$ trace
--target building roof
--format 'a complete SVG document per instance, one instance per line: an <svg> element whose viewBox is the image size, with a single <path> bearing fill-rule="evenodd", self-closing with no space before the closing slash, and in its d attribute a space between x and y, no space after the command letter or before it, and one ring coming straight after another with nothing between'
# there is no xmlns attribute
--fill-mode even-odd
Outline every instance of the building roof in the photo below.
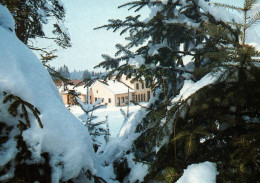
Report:
<svg viewBox="0 0 260 183"><path fill-rule="evenodd" d="M76 85L79 86L85 86L85 82L84 84L83 80L71 80L67 83L74 85L75 87Z"/></svg>
<svg viewBox="0 0 260 183"><path fill-rule="evenodd" d="M81 80L70 80L69 82L65 84L66 88L65 86L66 90L64 92L62 85L62 81L58 82L55 82L56 85L60 93L68 93L69 90L73 90L80 94L85 95L86 95L87 91L87 87L85 87L85 83L80 83L83 81Z"/></svg>
<svg viewBox="0 0 260 183"><path fill-rule="evenodd" d="M97 82L99 82L105 87L113 93L116 94L121 94L128 93L128 87L124 84L115 80L109 80L105 82L104 83L99 81ZM134 89L133 91L130 87L129 90L130 94L132 92L134 92Z"/></svg>
<svg viewBox="0 0 260 183"><path fill-rule="evenodd" d="M65 85L69 85L67 84L72 85L77 86L75 85L80 86L84 86L85 84L86 83L82 82L84 80L70 80L67 82L65 82ZM57 87L62 86L62 80L55 80L54 82Z"/></svg>

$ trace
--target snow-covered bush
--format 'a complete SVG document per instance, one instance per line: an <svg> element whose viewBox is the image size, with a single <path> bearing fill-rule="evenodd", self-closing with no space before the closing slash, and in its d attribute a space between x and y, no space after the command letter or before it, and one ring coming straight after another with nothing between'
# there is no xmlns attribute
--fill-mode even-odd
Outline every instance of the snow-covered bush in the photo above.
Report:
<svg viewBox="0 0 260 183"><path fill-rule="evenodd" d="M37 181L44 182L60 182L72 180L76 182L82 179L86 182L90 179L92 174L97 180L98 169L95 164L95 157L91 139L88 131L78 119L77 119L65 108L57 89L47 71L42 65L35 55L21 42L9 28L13 29L13 19L7 9L0 5L0 134L0 181L8 181L13 182L18 181L33 182Z"/></svg>

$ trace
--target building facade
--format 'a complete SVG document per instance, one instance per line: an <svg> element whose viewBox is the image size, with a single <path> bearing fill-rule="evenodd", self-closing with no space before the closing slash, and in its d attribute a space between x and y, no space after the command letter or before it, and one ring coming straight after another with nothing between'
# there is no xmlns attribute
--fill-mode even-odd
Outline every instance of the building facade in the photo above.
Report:
<svg viewBox="0 0 260 183"><path fill-rule="evenodd" d="M97 80L89 87L85 87L84 84L74 84L81 82L79 81L71 82L70 84L57 86L58 87L64 103L68 105L73 105L73 96L69 94L69 91L75 91L83 103L87 103L87 101L93 105L98 99L102 98L102 102L99 104L110 106L117 106L119 107L128 105L128 99L131 102L148 102L152 96L152 90L144 80L139 82L136 81L131 83L131 79L127 79L127 78L124 74L119 81L115 80L115 77L113 77L109 80L105 81ZM87 99L88 95L88 100Z"/></svg>

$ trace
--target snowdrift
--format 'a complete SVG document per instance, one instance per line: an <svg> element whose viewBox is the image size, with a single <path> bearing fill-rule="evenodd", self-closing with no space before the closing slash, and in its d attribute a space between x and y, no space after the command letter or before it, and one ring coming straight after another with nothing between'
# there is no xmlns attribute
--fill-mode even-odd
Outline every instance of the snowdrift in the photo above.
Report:
<svg viewBox="0 0 260 183"><path fill-rule="evenodd" d="M11 15L7 9L0 5L0 91L1 89L0 99L3 99L3 92L9 93L15 96L19 96L23 100L35 106L40 112L39 116L44 128L40 128L36 119L33 119L33 115L29 116L31 120L31 127L22 132L22 136L27 145L30 149L33 158L30 162L41 162L41 153L48 153L50 156L50 165L52 170L52 174L51 178L53 182L65 181L77 177L84 170L90 170L92 174L96 174L95 159L91 138L87 130L78 119L75 118L65 107L59 94L57 89L47 71L42 65L35 55L17 38L14 32L14 21ZM10 160L12 160L20 150L16 148L17 143L13 140L8 140L0 150L0 168ZM0 121L11 123L16 123L15 118L8 114L6 107L0 100ZM0 181L7 179L14 176L14 166L8 175L0 176ZM19 132L13 132L17 134Z"/></svg>

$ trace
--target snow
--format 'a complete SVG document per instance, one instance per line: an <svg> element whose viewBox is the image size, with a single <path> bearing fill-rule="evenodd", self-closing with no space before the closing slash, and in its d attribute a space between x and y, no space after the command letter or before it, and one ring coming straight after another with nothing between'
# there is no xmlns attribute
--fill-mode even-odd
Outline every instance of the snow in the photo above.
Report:
<svg viewBox="0 0 260 183"><path fill-rule="evenodd" d="M164 22L168 24L176 24L180 23L185 24L188 26L195 28L199 28L200 24L201 23L196 23L191 21L190 19L183 15L179 15L177 19L173 19L165 20Z"/></svg>
<svg viewBox="0 0 260 183"><path fill-rule="evenodd" d="M11 14L7 8L1 5L0 6L0 26L5 28L10 29L13 31L15 30L15 22Z"/></svg>
<svg viewBox="0 0 260 183"><path fill-rule="evenodd" d="M215 163L212 163L207 161L202 163L189 165L184 171L184 173L182 176L176 183L216 183L216 177L218 174Z"/></svg>
<svg viewBox="0 0 260 183"><path fill-rule="evenodd" d="M168 0L151 0L151 2L161 2L163 4L167 4L168 2Z"/></svg>
<svg viewBox="0 0 260 183"><path fill-rule="evenodd" d="M162 7L156 6L152 6L154 7L150 7L150 11L151 11L149 15L150 16L143 20L145 21L142 22L147 23L155 16L156 16L157 12L161 11L162 9Z"/></svg>
<svg viewBox="0 0 260 183"><path fill-rule="evenodd" d="M225 8L223 7L218 7L209 5L209 3L204 0L199 0L198 5L206 12L208 12L216 18L217 20L225 22L231 22L242 23L242 19L238 16L236 14L232 13ZM220 12L222 13L219 13Z"/></svg>
<svg viewBox="0 0 260 183"><path fill-rule="evenodd" d="M101 83L103 82L97 81L98 82L99 82L109 90L113 93L116 94L123 94L128 93L128 87L124 84L121 82L114 80L109 80L105 82L108 84ZM130 88L129 87L129 92L133 92L134 91Z"/></svg>
<svg viewBox="0 0 260 183"><path fill-rule="evenodd" d="M144 180L144 177L149 173L149 169L148 171L149 166L147 164L136 162L133 161L134 157L132 154L131 156L127 157L129 158L127 159L131 158L130 161L128 160L129 164L129 168L131 169L129 176L129 179L130 183L141 182L145 181Z"/></svg>
<svg viewBox="0 0 260 183"><path fill-rule="evenodd" d="M107 115L108 117L108 121L110 129L111 139L116 138L119 134L120 130L124 120L124 118L120 111L120 109L121 109L126 112L127 108L126 106L122 107L109 107L105 106L94 110L93 115L99 117L95 119L94 118L94 122L104 121L106 118ZM78 119L81 115L85 114L84 113L79 106L71 106L70 109L71 113L75 115ZM129 110L129 114L131 115L138 111L141 107L140 106L130 105Z"/></svg>
<svg viewBox="0 0 260 183"><path fill-rule="evenodd" d="M145 65L145 59L143 57L139 56L135 56L134 58L130 58L128 62L129 65L132 65L136 67L136 68L140 68L140 65L141 67L144 63Z"/></svg>
<svg viewBox="0 0 260 183"><path fill-rule="evenodd" d="M62 33L66 35L70 40L71 38L70 34L67 28L65 27L64 22L58 19L57 21L57 25L58 25Z"/></svg>
<svg viewBox="0 0 260 183"><path fill-rule="evenodd" d="M140 106L130 105L129 110L129 118L125 119L123 115L121 114L120 109L126 112L127 107L109 107L105 106L97 109L95 109L93 115L98 117L92 121L95 123L96 122L104 121L108 115L108 122L111 136L107 144L105 144L99 148L97 154L98 158L97 163L101 165L107 165L102 168L102 177L110 183L118 183L118 181L112 180L116 178L113 172L113 162L122 155L128 150L132 148L133 141L139 136L139 133L134 133L137 126L145 116L146 110L141 108ZM148 172L148 166L143 164L134 162L133 154L125 155L128 162L132 169L130 173L128 179L132 181L129 181L132 183L138 180L142 181L144 177ZM73 106L69 109L75 116L79 118L84 112L77 106ZM144 103L140 104L145 106L150 104Z"/></svg>
<svg viewBox="0 0 260 183"><path fill-rule="evenodd" d="M148 54L151 56L153 56L159 53L158 51L160 48L167 47L170 49L167 45L167 39L166 39L162 42L164 43L158 44L153 44L149 43L148 46L149 47Z"/></svg>
<svg viewBox="0 0 260 183"><path fill-rule="evenodd" d="M212 84L217 81L218 77L221 73L222 72L217 72L219 73L210 73L206 75L198 81L194 83L192 80L185 80L182 89L180 91L179 95L176 96L172 101L173 103L177 102L181 100L185 100L190 96L205 86Z"/></svg>
<svg viewBox="0 0 260 183"><path fill-rule="evenodd" d="M51 11L55 8L54 7L50 5L50 4L46 2L44 5L44 7L50 11Z"/></svg>
<svg viewBox="0 0 260 183"><path fill-rule="evenodd" d="M37 12L39 14L39 18L40 17L42 22L46 24L48 23L48 21L46 13L43 9L38 9Z"/></svg>
<svg viewBox="0 0 260 183"><path fill-rule="evenodd" d="M33 157L32 162L40 162L42 153L46 152L50 154L50 163L52 170L52 182L66 181L70 179L78 177L82 173L82 169L86 170L90 170L92 174L100 175L109 182L117 182L113 170L113 164L116 159L124 156L127 160L128 164L131 169L126 181L133 182L139 181L142 182L149 171L149 166L143 163L135 162L133 153L123 154L132 148L133 142L138 138L140 134L136 132L136 128L145 117L147 113L146 109L131 105L130 108L130 116L124 119L123 115L120 113L120 109L127 110L126 107L102 107L94 111L94 115L98 116L95 122L103 121L107 115L111 136L108 144L101 146L96 155L93 150L91 138L87 129L78 119L84 112L77 106L73 106L69 111L65 108L57 89L47 71L43 67L39 60L31 52L10 30L14 30L14 21L11 15L6 8L0 5L0 84L1 92L3 90L18 96L37 107L41 113L40 117L44 128L40 128L36 120L31 121L31 127L23 132L22 137L29 147ZM216 164L209 162L189 165L182 176L176 183L215 183L217 173ZM218 77L220 73L208 74L195 83L192 79L192 75L185 72L182 76L186 79L180 93L172 100L173 104L181 100L185 100L200 89L217 81ZM0 147L0 166L4 165L12 159L14 159L18 151L16 142L13 137L17 136L17 131L11 131L9 135L9 140ZM203 10L212 14L219 20L228 21L240 21L240 19L228 13L220 13L218 8L209 6L206 2L200 0L200 5ZM102 84L115 94L128 93L128 87L117 81L107 81L108 85ZM14 121L5 110L6 106L0 103L0 121L7 121L11 123ZM129 60L128 64L139 67L146 62L142 57L137 56ZM164 43L156 45L149 45L149 55L153 56L158 53L158 49L166 46ZM14 165L8 173L0 177L0 182L14 176ZM144 21L148 21L156 15L161 9L152 7L150 17ZM178 21L169 21L166 23L189 22L185 17L179 17ZM161 91L159 89L148 105L158 100L158 96ZM186 62L185 69L190 70L194 70L194 64ZM248 42L256 41L251 39L255 33L249 32L250 37L246 37ZM87 89L79 85L78 90L85 94ZM63 22L58 22L61 29L66 32ZM169 138L165 137L161 144L167 143ZM245 120L249 120L256 121L244 115ZM252 12L252 14L259 8L258 4ZM85 110L91 109L89 105L85 105ZM162 4L166 4L169 0L162 0ZM189 25L196 27L198 25L190 23ZM259 43L250 43L253 45L260 45ZM52 8L45 4L46 8ZM37 12L42 14L45 12ZM201 45L196 48L201 48Z"/></svg>
<svg viewBox="0 0 260 183"><path fill-rule="evenodd" d="M90 136L87 130L80 121L76 118L65 108L57 89L47 71L42 65L35 55L10 31L6 28L13 25L13 20L10 15L4 7L0 5L0 19L1 23L0 28L0 35L1 39L0 46L0 84L1 92L5 91L19 97L37 107L41 113L40 118L44 128L39 127L37 120L31 120L31 127L24 131L22 135L24 140L31 149L34 162L41 162L40 154L47 152L50 156L50 162L52 169L52 182L65 181L76 177L81 173L82 169L86 170L90 170L93 175L97 173L96 161ZM16 155L17 149L12 149L15 147L14 143L8 141L6 151L10 157L1 153L0 156L1 164L5 163L3 159L8 158L12 158ZM4 113L5 108L2 103L0 106L1 110L0 121L12 121L7 114ZM4 176L8 178L8 175L2 175L1 180ZM29 119L35 119L31 115Z"/></svg>

